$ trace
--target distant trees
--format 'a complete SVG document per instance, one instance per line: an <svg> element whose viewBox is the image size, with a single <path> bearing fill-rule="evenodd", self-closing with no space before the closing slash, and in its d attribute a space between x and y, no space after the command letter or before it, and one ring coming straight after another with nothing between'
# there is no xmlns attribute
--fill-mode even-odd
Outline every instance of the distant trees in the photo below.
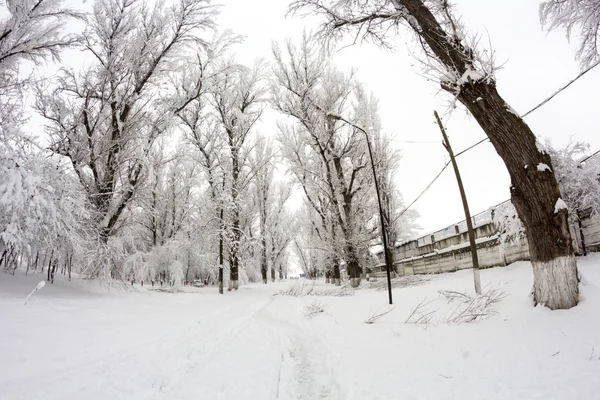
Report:
<svg viewBox="0 0 600 400"><path fill-rule="evenodd" d="M568 39L576 36L579 41L579 47L576 53L576 57L583 68L587 68L599 61L600 57L598 43L600 36L600 0L547 0L540 3L540 19L543 26L549 30L560 29L564 29Z"/></svg>
<svg viewBox="0 0 600 400"><path fill-rule="evenodd" d="M312 223L313 237L321 242L321 251L334 280L339 284L339 268L343 261L354 286L359 284L368 247L377 236L377 213L371 167L364 134L357 126L363 126L376 141L381 140L376 101L368 96L362 86L357 82L352 73L346 74L334 67L327 55L311 42L312 38L305 35L301 43L297 46L288 41L284 49L274 46L274 81L271 88L273 107L289 117L289 122L280 124L280 138L285 156L296 182L301 186L308 206L306 220ZM388 225L394 232L396 239L397 216L392 204L396 197L390 178L395 166L385 146L376 145L379 172L385 180ZM330 115L345 115L355 126L335 118ZM318 248L313 240L312 246Z"/></svg>

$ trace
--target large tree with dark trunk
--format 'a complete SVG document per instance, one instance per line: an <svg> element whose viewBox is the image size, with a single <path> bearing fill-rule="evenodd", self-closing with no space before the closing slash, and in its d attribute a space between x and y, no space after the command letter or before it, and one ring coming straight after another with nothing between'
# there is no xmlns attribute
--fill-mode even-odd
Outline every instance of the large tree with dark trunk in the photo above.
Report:
<svg viewBox="0 0 600 400"><path fill-rule="evenodd" d="M423 50L423 59L428 71L433 71L442 88L466 107L482 128L507 167L511 180L511 199L526 229L534 275L534 303L545 305L552 309L565 309L575 306L578 301L578 275L568 223L568 211L564 204L551 164L550 156L546 153L527 124L506 102L497 91L492 53L478 51L476 40L469 38L460 22L454 15L451 5L445 0L380 0L367 2L355 0L334 1L314 0L299 0L292 3L291 11L317 13L326 16L320 31L325 39L335 39L347 32L353 32L357 36L386 46L399 27L404 26L414 33Z"/></svg>
<svg viewBox="0 0 600 400"><path fill-rule="evenodd" d="M187 44L197 40L202 31L214 28L215 9L205 0L181 0L169 7L158 3L152 8L140 0L98 0L94 5L94 10L81 41L82 50L91 56L91 62L80 72L65 68L58 74L54 88L38 88L37 110L46 120L52 151L68 160L84 188L97 216L98 243L104 247L115 233L127 207L144 181L148 155L157 137L167 129L171 115L169 109L158 95L174 90L166 81L167 65L176 61ZM102 266L111 255L107 252L97 257L96 275L107 269Z"/></svg>

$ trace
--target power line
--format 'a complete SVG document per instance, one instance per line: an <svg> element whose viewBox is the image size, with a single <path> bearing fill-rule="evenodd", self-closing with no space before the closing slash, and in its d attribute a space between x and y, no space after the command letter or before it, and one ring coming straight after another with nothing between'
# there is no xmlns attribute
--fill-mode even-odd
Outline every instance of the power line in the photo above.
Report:
<svg viewBox="0 0 600 400"><path fill-rule="evenodd" d="M448 161L436 176L427 186L417 197L414 201L407 206L399 215L399 217L400 217L412 207L429 189L437 180L448 166L449 166L450 162Z"/></svg>
<svg viewBox="0 0 600 400"><path fill-rule="evenodd" d="M579 164L583 164L584 163L596 155L600 153L600 150L599 150L595 152L589 156L582 160L581 160Z"/></svg>
<svg viewBox="0 0 600 400"><path fill-rule="evenodd" d="M526 117L546 104L563 91L590 71L599 65L600 65L600 61L597 62L578 74L575 78L570 81L565 85L561 87L551 95L521 116L522 119ZM400 213L400 217L411 208L430 188L437 180L448 166L450 162L446 162L444 166L436 176L418 196L415 200ZM456 154L455 157L457 157L485 142L489 140L487 137L470 146ZM582 163L588 160L600 152L599 150L580 162Z"/></svg>
<svg viewBox="0 0 600 400"><path fill-rule="evenodd" d="M594 68L600 65L600 60L583 71L579 73L576 77L567 83L567 84L560 88L550 96L533 108L526 113L520 117L524 118L541 107L546 104L556 96L586 74Z"/></svg>

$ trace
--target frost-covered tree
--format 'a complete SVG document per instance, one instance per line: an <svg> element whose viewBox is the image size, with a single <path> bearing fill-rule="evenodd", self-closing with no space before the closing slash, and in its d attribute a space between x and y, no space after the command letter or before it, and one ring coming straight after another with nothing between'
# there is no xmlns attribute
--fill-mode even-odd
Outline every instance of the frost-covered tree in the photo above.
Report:
<svg viewBox="0 0 600 400"><path fill-rule="evenodd" d="M269 250L267 243L269 239L268 222L271 216L271 206L273 195L274 161L274 150L272 142L268 139L264 137L259 137L250 157L250 162L253 168L258 171L253 181L254 185L254 206L258 214L260 241L260 269L263 282L266 284L268 279L268 255Z"/></svg>
<svg viewBox="0 0 600 400"><path fill-rule="evenodd" d="M361 105L357 110L356 119L357 125L365 128L369 132L375 164L375 169L378 176L379 192L381 197L383 218L389 245L387 249L391 252L396 242L414 237L417 231L416 219L419 214L413 210L405 210L405 205L395 179L401 159L401 153L399 149L393 146L382 131L381 124L378 114L378 101L373 94L368 95L364 90L357 90L357 103ZM374 207L373 211L376 216L373 220L375 232L377 231L376 240L380 243L381 233L380 214ZM371 196L375 195L374 181L370 186ZM389 254L392 260L393 254Z"/></svg>
<svg viewBox="0 0 600 400"><path fill-rule="evenodd" d="M448 0L379 0L366 2L358 0L297 0L291 3L291 12L321 15L324 19L320 29L321 38L333 42L349 35L357 40L368 40L383 46L390 46L401 30L405 29L412 34L421 50L420 55L425 73L455 100L459 101L477 121L504 162L511 179L511 199L526 228L534 274L534 302L556 310L574 307L578 301L578 282L577 265L568 226L568 210L555 205L563 201L552 169L550 156L539 146L535 136L523 119L508 104L497 91L493 50L482 49L476 37L469 35ZM548 165L547 169L529 168L525 170L524 166Z"/></svg>
<svg viewBox="0 0 600 400"><path fill-rule="evenodd" d="M596 165L592 163L580 163L589 152L590 148L589 144L581 142L571 142L563 148L554 148L549 141L546 145L547 152L551 155L563 198L570 211L569 215L572 222L579 220L585 216L600 214L600 183L598 180L600 173L600 168Z"/></svg>
<svg viewBox="0 0 600 400"><path fill-rule="evenodd" d="M69 160L98 216L99 242L103 245L107 244L124 212L146 177L148 155L156 139L167 130L170 120L170 106L161 100L161 94L172 90L164 71L175 62L188 45L197 41L200 34L214 26L215 9L206 0L180 0L168 6L159 1L152 8L140 0L98 0L94 5L93 13L83 36L83 49L92 59L80 73L65 67L50 88L39 87L36 109L47 120L47 132L52 139L51 150ZM102 260L110 260L110 252L99 257L92 275L107 275L108 265Z"/></svg>
<svg viewBox="0 0 600 400"><path fill-rule="evenodd" d="M183 231L197 206L197 197L193 194L198 185L199 169L198 165L183 146L176 147L173 155L165 154L163 149L164 143L161 143L151 155L147 181L145 187L139 192L135 201L135 205L139 205L142 211L135 218L146 231L142 234L148 245L155 246L162 245L174 238Z"/></svg>
<svg viewBox="0 0 600 400"><path fill-rule="evenodd" d="M365 229L365 221L371 219L370 209L374 199L365 188L369 183L368 157L363 133L359 129L338 119L330 118L330 114L339 115L348 113L351 120L359 119L361 103L356 100L358 84L352 74L345 74L332 66L327 56L311 43L311 38L305 35L298 48L288 41L284 50L274 45L274 70L275 78L272 88L272 104L282 113L292 118L293 123L281 126L281 139L284 147L288 147L287 158L301 184L310 184L310 189L307 185L304 191L316 212L320 207L315 202L319 195L327 197L326 202L333 217L334 228L332 236L338 227L344 242L344 257L349 275L354 285L359 285L362 271L359 255L365 250L369 241Z"/></svg>
<svg viewBox="0 0 600 400"><path fill-rule="evenodd" d="M600 59L598 44L600 37L600 0L548 0L542 2L540 6L540 19L543 26L548 30L563 29L566 31L567 38L570 39L574 36L579 40L579 45L576 55L577 60L580 61L582 68L586 68L598 62Z"/></svg>
<svg viewBox="0 0 600 400"><path fill-rule="evenodd" d="M257 61L251 69L241 65L234 65L225 69L215 84L211 93L212 103L214 108L219 131L222 133L227 152L222 161L223 169L227 175L226 180L228 191L225 208L228 215L227 241L228 247L230 271L230 277L229 290L237 290L239 283L240 250L243 229L242 222L242 207L243 195L248 191L252 176L257 172L250 169L248 165L249 145L250 136L256 124L262 115L265 89L263 83L265 76L265 64L261 61Z"/></svg>
<svg viewBox="0 0 600 400"><path fill-rule="evenodd" d="M27 271L45 265L49 254L54 261L60 253L62 259L69 258L66 253L81 252L87 228L85 224L90 215L85 212L86 198L78 195L80 188L62 164L51 158L38 143L36 136L23 130L25 111L23 105L24 92L30 85L30 79L21 73L21 67L28 62L36 68L51 60L59 61L60 51L75 44L78 38L74 35L64 33L65 22L82 18L81 14L62 6L62 1L48 0L7 1L1 5L4 16L0 21L0 268L13 270L19 266Z"/></svg>

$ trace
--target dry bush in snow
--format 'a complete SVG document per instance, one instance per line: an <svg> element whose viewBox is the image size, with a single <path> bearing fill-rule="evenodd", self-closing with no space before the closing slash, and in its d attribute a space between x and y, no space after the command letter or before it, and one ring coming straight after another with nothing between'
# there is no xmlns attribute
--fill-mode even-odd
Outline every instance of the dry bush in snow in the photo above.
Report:
<svg viewBox="0 0 600 400"><path fill-rule="evenodd" d="M379 319L386 315L395 309L395 307L393 307L388 310L384 312L380 312L380 313L376 311L376 312L371 313L369 317L365 321L366 324L373 324Z"/></svg>
<svg viewBox="0 0 600 400"><path fill-rule="evenodd" d="M497 314L494 305L506 298L507 294L502 290L498 288L489 288L483 291L482 295L474 296L463 293L452 291L439 290L440 295L446 299L449 304L454 303L458 303L450 315L446 318L446 322L460 324L489 318Z"/></svg>
<svg viewBox="0 0 600 400"><path fill-rule="evenodd" d="M295 283L292 287L287 290L283 290L279 292L280 295L297 297L312 296L334 296L339 297L350 296L354 295L354 290L347 285L346 285L332 289L315 289L315 281L303 281L301 282Z"/></svg>
<svg viewBox="0 0 600 400"><path fill-rule="evenodd" d="M431 280L429 276L415 275L403 276L405 277L396 278L391 280L392 288L401 288L421 285ZM367 289L374 289L377 291L386 291L388 288L386 279L372 279L360 286Z"/></svg>
<svg viewBox="0 0 600 400"><path fill-rule="evenodd" d="M416 306L408 317L405 321L405 323L414 324L422 327L427 328L432 319L435 315L438 309L432 309L428 306L436 300L426 301L427 299L425 298Z"/></svg>
<svg viewBox="0 0 600 400"><path fill-rule="evenodd" d="M308 318L312 318L320 314L325 312L325 307L322 303L315 300L310 304L306 306L303 312L305 317Z"/></svg>
<svg viewBox="0 0 600 400"><path fill-rule="evenodd" d="M404 322L427 328L432 320L438 321L438 316L442 316L439 320L449 324L460 324L487 319L497 314L495 305L507 297L506 292L500 288L486 287L481 295L472 294L450 290L438 290L439 296L435 299L428 301L424 299L415 307ZM441 301L445 301L446 304L437 304Z"/></svg>

